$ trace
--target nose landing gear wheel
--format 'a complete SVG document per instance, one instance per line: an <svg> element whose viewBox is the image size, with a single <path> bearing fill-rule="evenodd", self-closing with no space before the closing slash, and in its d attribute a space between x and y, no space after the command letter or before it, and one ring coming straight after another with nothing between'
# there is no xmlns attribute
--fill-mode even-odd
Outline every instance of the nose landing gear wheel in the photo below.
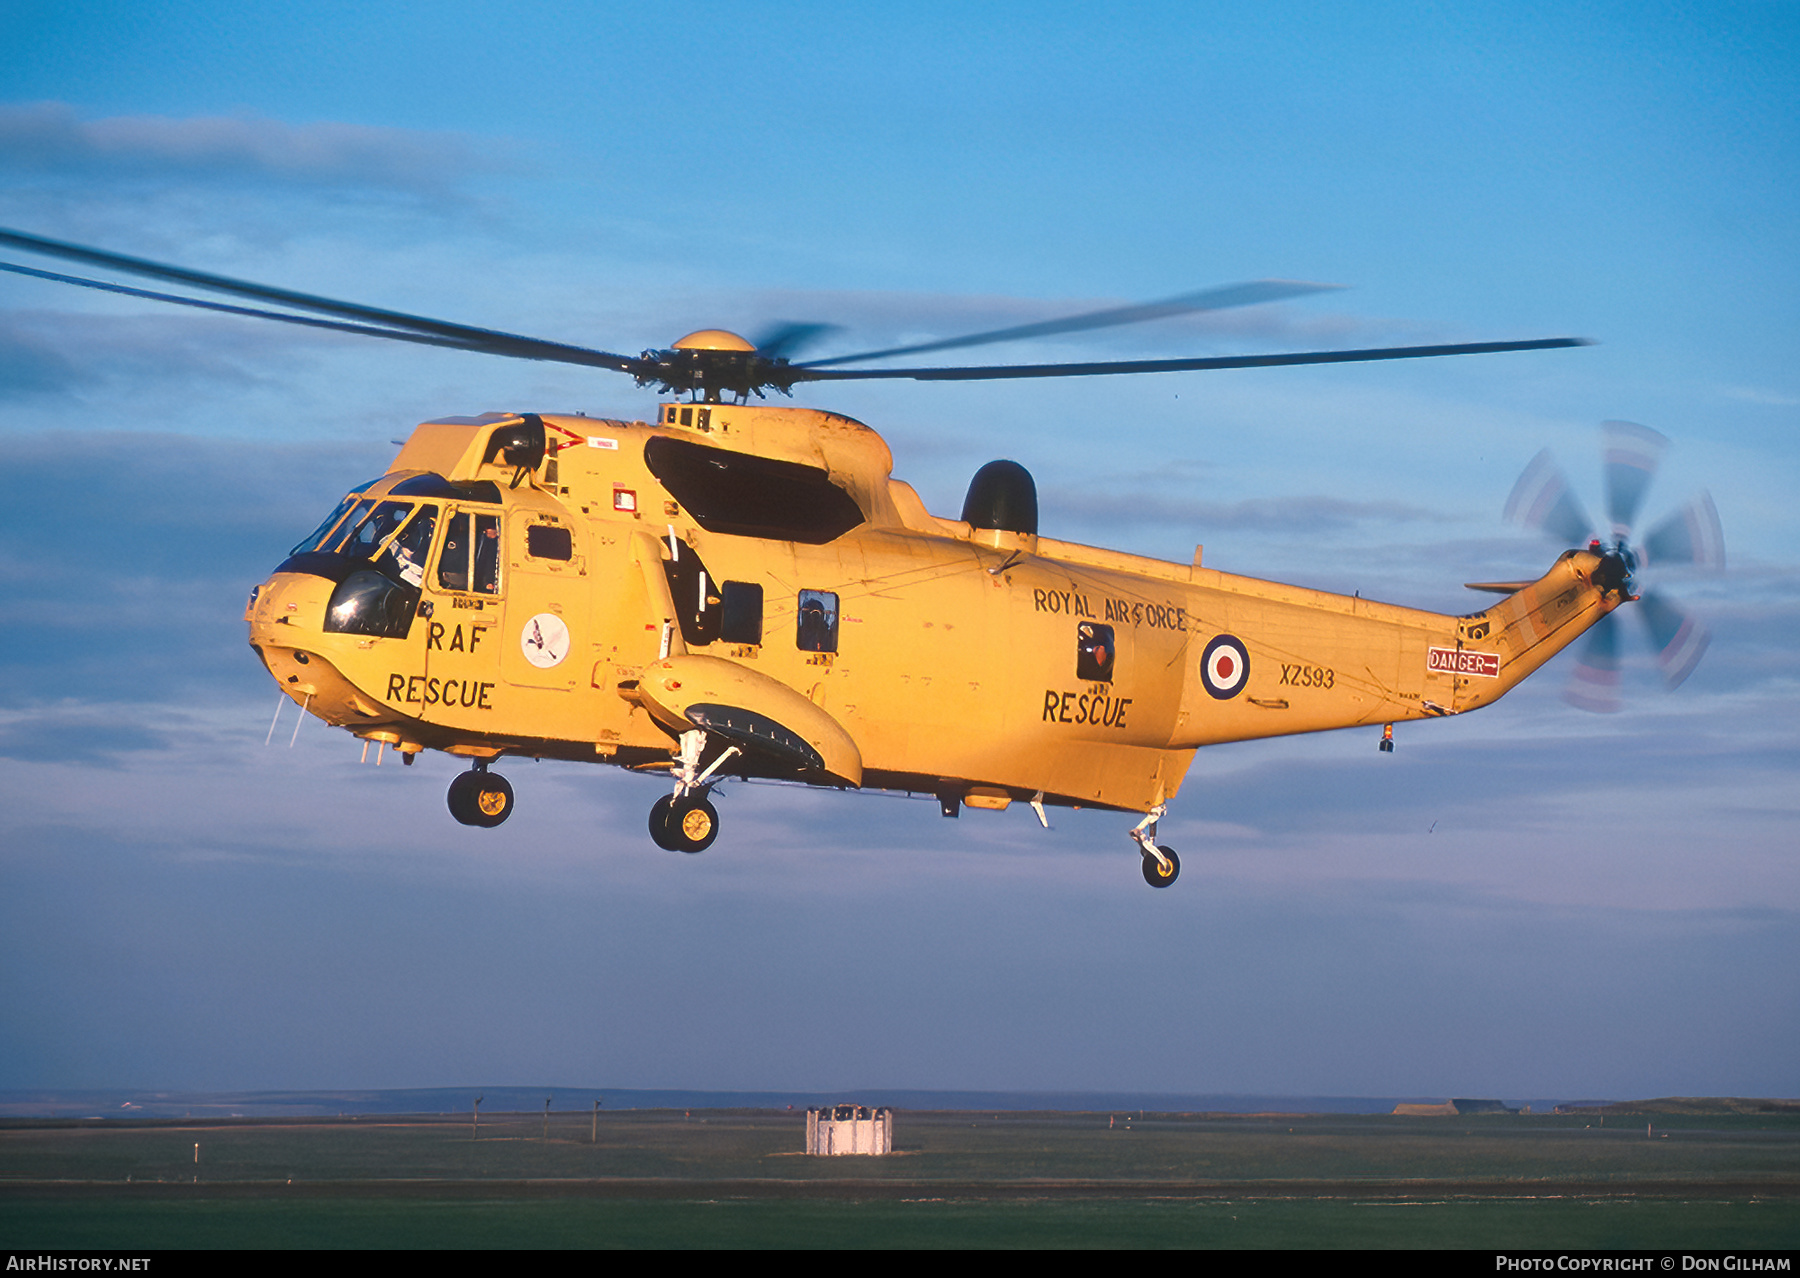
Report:
<svg viewBox="0 0 1800 1278"><path fill-rule="evenodd" d="M1177 855L1171 848L1159 846L1157 850L1170 862L1166 869L1155 857L1146 853L1142 859L1142 869L1145 880L1152 887L1165 888L1173 884L1179 875L1180 865Z"/></svg>
<svg viewBox="0 0 1800 1278"><path fill-rule="evenodd" d="M461 824L486 828L497 827L509 817L514 807L514 795L510 785L500 774L483 771L470 771L458 775L449 787L447 802L452 816Z"/></svg>
<svg viewBox="0 0 1800 1278"><path fill-rule="evenodd" d="M663 849L696 854L711 846L718 833L719 821L716 809L704 795L690 795L678 800L666 795L652 806L648 824L652 840Z"/></svg>

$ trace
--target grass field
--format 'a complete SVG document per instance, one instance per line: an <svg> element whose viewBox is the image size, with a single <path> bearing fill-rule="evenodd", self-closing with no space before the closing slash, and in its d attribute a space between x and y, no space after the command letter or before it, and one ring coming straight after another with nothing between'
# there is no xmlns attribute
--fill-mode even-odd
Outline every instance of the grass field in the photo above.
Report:
<svg viewBox="0 0 1800 1278"><path fill-rule="evenodd" d="M1095 1246L1793 1248L1800 1244L1800 1117L1763 1115L1659 1116L1656 1120L1524 1115L1457 1117L899 1113L893 1157L825 1159L802 1156L803 1114L765 1111L639 1111L600 1115L597 1141L588 1114L532 1115L485 1115L478 1135L465 1116L291 1121L0 1121L0 1245L8 1248L321 1247Z"/></svg>

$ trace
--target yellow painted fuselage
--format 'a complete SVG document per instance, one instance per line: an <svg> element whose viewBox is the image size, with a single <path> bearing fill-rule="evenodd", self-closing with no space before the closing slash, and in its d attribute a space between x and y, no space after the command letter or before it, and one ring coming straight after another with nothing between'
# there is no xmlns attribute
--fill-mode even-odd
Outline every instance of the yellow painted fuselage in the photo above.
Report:
<svg viewBox="0 0 1800 1278"><path fill-rule="evenodd" d="M752 709L813 743L819 783L950 793L979 807L1025 799L1146 811L1173 798L1199 745L1462 713L1495 700L1624 599L1594 580L1600 556L1570 551L1542 578L1474 616L1453 617L1283 585L1172 563L937 518L891 472L891 456L875 432L844 417L795 407L666 404L654 423L539 417L552 446L532 464L493 445L519 416L425 423L342 520L391 512L389 542L364 537L371 563L387 565L412 613L380 631L332 629L327 610L344 608L344 567L299 554L259 588L247 612L251 640L286 693L322 719L410 754L433 748L481 760L508 753L667 768L700 679L717 705ZM767 481L726 482L733 457L771 463ZM751 750L726 767L727 774L786 775ZM786 518L805 536L781 536Z"/></svg>

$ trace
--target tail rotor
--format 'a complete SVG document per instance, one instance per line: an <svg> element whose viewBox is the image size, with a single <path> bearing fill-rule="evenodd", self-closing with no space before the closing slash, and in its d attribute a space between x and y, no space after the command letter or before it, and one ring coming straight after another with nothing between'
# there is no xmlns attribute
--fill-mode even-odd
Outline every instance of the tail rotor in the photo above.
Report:
<svg viewBox="0 0 1800 1278"><path fill-rule="evenodd" d="M1625 588L1630 591L1645 570L1687 567L1713 573L1724 570L1723 533L1714 500L1705 491L1654 526L1639 542L1631 532L1669 442L1661 433L1635 423L1610 421L1603 424L1603 476L1610 535L1599 533L1547 448L1530 462L1512 491L1505 508L1506 521L1544 533L1565 545L1582 545L1619 561L1625 573ZM1711 633L1692 612L1660 590L1647 589L1633 596L1666 684L1672 691L1688 678L1706 651ZM1606 713L1621 709L1622 623L1614 612L1595 625L1581 647L1564 699L1583 709Z"/></svg>

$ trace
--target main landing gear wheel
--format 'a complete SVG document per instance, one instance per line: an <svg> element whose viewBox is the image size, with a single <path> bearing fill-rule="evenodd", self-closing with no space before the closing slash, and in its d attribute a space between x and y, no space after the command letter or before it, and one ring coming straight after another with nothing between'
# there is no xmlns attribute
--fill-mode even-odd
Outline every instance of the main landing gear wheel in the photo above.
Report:
<svg viewBox="0 0 1800 1278"><path fill-rule="evenodd" d="M484 771L469 771L458 775L448 788L447 801L452 816L461 824L486 828L497 827L509 817L514 807L514 797L511 785L500 774Z"/></svg>
<svg viewBox="0 0 1800 1278"><path fill-rule="evenodd" d="M1173 849L1160 845L1157 850L1167 859L1168 865L1166 869L1156 858L1146 852L1142 859L1142 869L1145 880L1152 887L1165 888L1173 884L1179 875L1180 867L1179 859Z"/></svg>
<svg viewBox="0 0 1800 1278"><path fill-rule="evenodd" d="M672 796L666 795L658 799L653 805L649 813L648 828L651 838L660 849L675 851L677 846L671 842L667 829L669 814L673 801Z"/></svg>
<svg viewBox="0 0 1800 1278"><path fill-rule="evenodd" d="M652 806L648 824L651 837L658 846L667 850L695 853L703 851L713 843L719 830L719 821L716 809L704 795L691 795L678 799L665 795Z"/></svg>

